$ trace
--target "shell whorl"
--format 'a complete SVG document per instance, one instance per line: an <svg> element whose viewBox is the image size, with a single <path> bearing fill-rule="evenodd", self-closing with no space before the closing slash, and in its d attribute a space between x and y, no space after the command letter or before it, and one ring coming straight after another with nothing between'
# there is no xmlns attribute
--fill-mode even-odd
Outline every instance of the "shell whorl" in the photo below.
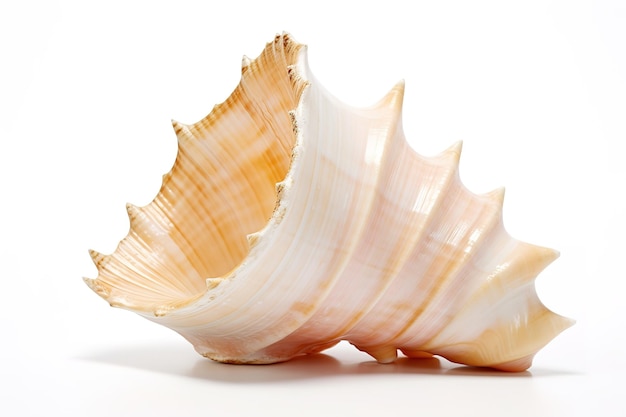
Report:
<svg viewBox="0 0 626 417"><path fill-rule="evenodd" d="M255 60L242 59L242 80L231 96L201 121L192 125L173 123L179 143L177 159L153 202L142 208L128 206L131 230L111 256L90 252L100 275L86 282L112 305L127 308L181 333L203 355L223 362L272 363L324 349L344 339L384 363L395 360L398 348L408 356L438 354L458 363L512 370L527 369L535 353L572 322L545 309L537 297L533 282L538 273L559 255L555 251L521 242L510 237L502 225L503 189L477 196L463 187L458 174L460 142L436 157L425 158L412 151L403 134L401 113L404 85L399 82L376 106L356 109L343 104L323 89L308 69L304 47L285 34L276 37Z"/></svg>

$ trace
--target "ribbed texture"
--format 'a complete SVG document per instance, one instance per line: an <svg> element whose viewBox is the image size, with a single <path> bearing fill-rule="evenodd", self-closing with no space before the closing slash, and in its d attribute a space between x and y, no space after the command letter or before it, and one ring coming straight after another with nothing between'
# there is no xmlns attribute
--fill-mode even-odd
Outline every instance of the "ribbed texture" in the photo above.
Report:
<svg viewBox="0 0 626 417"><path fill-rule="evenodd" d="M225 362L272 363L324 349L346 339L381 362L394 361L398 348L410 357L438 354L461 363L511 370L526 370L536 352L572 322L545 309L534 290L534 277L558 255L555 251L511 239L502 226L502 190L478 196L464 188L458 176L460 143L432 159L421 157L408 146L402 130L401 111L404 86L398 83L378 104L362 110L346 106L327 93L309 73L303 47L284 35L276 37L256 60L242 59L242 81L227 102L217 106L204 120L190 126L173 123L180 144L177 160L154 201L145 208L128 207L132 229L112 256L91 253L100 275L88 284L112 304L131 309L182 334L202 355Z"/></svg>
<svg viewBox="0 0 626 417"><path fill-rule="evenodd" d="M129 205L130 232L107 262L95 261L99 271L97 282L86 280L89 285L114 305L144 311L166 310L194 299L206 290L205 279L212 277L220 277L236 267L248 253L246 235L262 228L271 217L276 199L275 183L284 179L290 164L290 156L295 140L291 119L288 112L296 107L303 87L290 73L289 66L295 64L302 46L296 43L287 35L281 35L268 45L260 56L243 68L240 84L225 102L216 106L206 118L190 126L172 122L179 144L177 157L171 172L165 175L161 190L152 203L140 209Z"/></svg>

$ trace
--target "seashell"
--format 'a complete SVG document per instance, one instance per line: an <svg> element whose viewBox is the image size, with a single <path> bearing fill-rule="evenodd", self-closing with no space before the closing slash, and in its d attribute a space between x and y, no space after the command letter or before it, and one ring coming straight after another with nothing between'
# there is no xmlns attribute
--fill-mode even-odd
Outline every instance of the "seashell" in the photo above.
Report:
<svg viewBox="0 0 626 417"><path fill-rule="evenodd" d="M505 231L502 221L503 189L477 196L463 187L458 174L460 142L436 157L426 158L414 152L403 137L401 114L404 85L399 83L373 107L355 108L345 105L328 93L312 75L306 62L306 48L285 34L276 37L255 60L243 59L241 81L230 97L201 121L190 125L173 122L179 145L177 159L154 200L146 207L127 206L131 230L110 256L90 251L99 277L84 281L113 306L128 309L178 332L203 356L227 363L274 363L321 351L345 339L383 364L395 361L398 349L410 357L439 355L457 363L515 371L528 369L535 353L573 322L548 310L539 300L533 283L537 274L559 255L556 251L515 240Z"/></svg>

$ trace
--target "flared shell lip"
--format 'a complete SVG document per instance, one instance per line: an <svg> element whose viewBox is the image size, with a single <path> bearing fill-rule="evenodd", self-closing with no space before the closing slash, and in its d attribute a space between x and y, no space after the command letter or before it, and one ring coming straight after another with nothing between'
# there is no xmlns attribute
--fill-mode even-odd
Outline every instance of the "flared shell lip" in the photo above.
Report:
<svg viewBox="0 0 626 417"><path fill-rule="evenodd" d="M294 191L294 184L298 184L300 180L298 174L302 157L306 156L309 138L303 132L308 130L300 128L308 123L307 117L311 115L305 111L307 100L312 90L311 83L314 78L309 69L307 57L307 49L305 45L295 43L297 50L295 63L286 66L286 70L294 90L299 89L295 107L287 112L289 116L294 141L291 150L291 155L286 173L283 179L276 183L276 195L274 203L274 209L270 217L260 229L247 235L248 249L238 264L228 272L220 276L209 277L205 278L204 289L189 297L174 299L170 302L161 303L141 304L131 301L120 291L111 291L106 282L102 282L99 280L85 279L86 283L97 293L104 298L113 306L127 309L140 314L149 319L165 324L183 334L189 332L187 336L200 353L208 357L214 357L218 360L231 362L262 363L281 361L279 357L268 356L263 346L267 347L278 341L291 339L286 337L315 314L315 308L301 306L296 308L297 312L289 319L287 324L283 323L279 331L274 328L274 324L269 324L268 320L281 319L280 313L274 312L264 319L266 323L259 328L253 329L251 322L241 321L241 317L235 320L228 316L232 313L234 305L228 305L236 289L245 289L241 287L242 281L237 277L254 275L254 264L258 265L260 260L267 256L272 254L272 241L281 234L281 226L290 210L292 201L297 202L302 200L301 196L297 198L291 195ZM553 313L544 306L539 299L534 288L534 280L537 274L548 264L558 256L558 252L545 248L535 247L533 265L521 270L521 278L525 279L523 283L518 279L515 285L517 289L523 288L529 295L525 302L532 303L536 314L551 315L549 326L551 335L550 339L546 339L547 333L540 338L548 343L551 338L573 324L573 321ZM474 194L463 185L458 176L458 166L461 144L458 142L442 154L448 155L443 160L454 164L449 170L453 175L445 174L444 179L446 183L454 176L454 187L449 195L453 196L469 194L465 197L469 202L465 204L476 212L476 208L480 207L479 212L487 212L492 215L487 221L487 227L492 226L492 222L502 221L502 207L504 190L500 189L480 195ZM236 323L243 324L244 332L250 338L244 347L239 346L233 351L226 354L218 353L207 345L198 346L192 340L196 339L193 328L198 327L205 331L212 329L220 329L223 324L227 330L224 341L216 341L217 345L226 346L230 343L230 339L241 340L240 333L233 334L238 331L231 325ZM397 348L391 340L386 340L383 336L382 341L370 343L370 340L362 339L362 343L352 343L360 349L368 352L380 362L390 362L396 357L396 348L402 350L403 343L411 343L421 339L417 336L410 336L407 340L406 336ZM484 362L478 353L468 359L463 351L462 343L455 343L451 345L441 344L442 340L437 332L436 337L430 336L426 340L425 348L430 352L429 346L435 354L443 353L446 358L455 361L455 357L461 358L458 362L479 366ZM360 120L360 112L369 109L375 109L380 104L396 110L393 114L396 122L394 125L396 130L402 130L402 100L404 88L404 82L400 81L393 89L374 105L363 108L349 108L356 115L354 120ZM533 346L523 344L516 353L528 351L528 355L522 358L516 357L508 361L508 357L504 356L505 361L496 363L504 370L517 370L528 367L539 344L535 341ZM333 279L320 282L315 292L315 302L319 303L324 301L337 281L337 275L331 274ZM244 316L249 317L250 312L254 316L260 312L251 305L253 299L259 303L263 296L255 294L253 298L249 288L239 300L243 305ZM506 247L510 246L509 239L515 245L520 242L524 248L514 258L518 262L520 253L526 254L526 244L513 239L504 229L502 224L502 232L507 238L501 238L502 234L498 232L498 241L504 242ZM315 98L321 90L326 94L325 101L319 101L328 104L332 104L334 100L341 107L343 103L327 92L315 81ZM272 288L275 281L280 281L275 273L271 273L263 283L264 287L260 294L268 295L268 288ZM110 259L106 256L91 251L91 255L99 270ZM243 85L245 75L252 62L244 56L242 63L242 79L234 91ZM402 133L401 140L405 150L417 158L424 158L416 153ZM398 336L404 336L405 331L414 325L415 315L412 320L402 328ZM471 216L457 215L451 217L452 220L473 221ZM365 220L360 220L355 227L348 228L347 230L356 230L358 237L360 228L365 226ZM189 322L185 322L185 317L191 317L196 315L203 318L205 324L201 324L194 319ZM300 297L309 293L304 293L305 285L298 285L298 289L294 293ZM457 323L450 319L453 324L457 324L454 329L461 330L462 338L469 336ZM325 346L327 341L344 340L353 340L342 337L336 339L331 337L320 344ZM372 176L370 171L362 171L369 178L376 178L374 182L378 182L380 178L376 175ZM267 330L274 329L264 336L258 334L267 325ZM333 147L325 146L326 156L331 155ZM357 128L357 132L368 138L371 137L367 130L359 132ZM475 306L469 303L470 318L477 310L471 310ZM367 129L377 128L378 125L366 123ZM128 210L132 220L133 207L129 205ZM165 186L165 179L174 169L175 165L169 173L164 176L164 182L161 191ZM528 314L524 306L515 301L515 305L522 308ZM289 130L289 123L284 123L284 131ZM278 310L286 312L287 303ZM315 134L322 138L314 129L313 141L315 145ZM442 174L448 171L439 171L427 165L436 172ZM303 352L309 354L310 345ZM372 180L364 180L364 184L369 184ZM449 253L462 255L462 253L453 251ZM338 158L335 162L337 166L341 165ZM502 300L511 300L511 297L503 297ZM288 35L278 35L277 40ZM252 284L251 280L243 280L248 284ZM446 200L454 203L456 200L452 199ZM481 222L479 228L486 227ZM307 300L307 305L311 304L312 300ZM203 282L197 279L198 286ZM320 116L312 115L314 120ZM362 172L357 168L354 173ZM293 101L289 101L289 106L293 105ZM271 183L275 181L277 177L273 177ZM337 266L337 270L342 270L341 266ZM393 138L396 136L392 135L386 138ZM302 304L301 302L297 302L293 305ZM180 145L178 151L179 155L181 151ZM519 263L514 267L519 269ZM451 269L456 272L456 266ZM443 200L437 199L438 204ZM213 110L207 117L211 117ZM312 159L307 156L306 161ZM423 182L425 186L430 182ZM368 201L358 199L359 202ZM350 243L350 247L357 244ZM289 43L294 41L288 38ZM433 165L440 168L442 165ZM285 282L281 284L286 288ZM410 183L414 187L418 185ZM457 209L456 214L461 213ZM435 251L432 258L435 259ZM226 307L220 310L220 306ZM334 300L330 297L329 302ZM353 129L348 131L354 133ZM370 143L360 141L359 143ZM420 231L420 235L422 229L415 229ZM362 150L363 148L353 148ZM155 200L160 195L160 191ZM310 230L314 235L314 230ZM251 288L256 288L253 284ZM320 291L322 287L326 289ZM478 336L483 337L483 333ZM367 161L367 152L365 157ZM434 189L439 190L436 186ZM282 358L286 360L290 358Z"/></svg>
<svg viewBox="0 0 626 417"><path fill-rule="evenodd" d="M246 266L247 261L257 252L253 249L260 245L263 236L271 232L280 222L286 209L284 202L293 181L292 174L299 154L304 152L303 138L298 129L298 119L302 120L301 104L310 84L309 79L310 71L308 62L307 45L297 42L291 34L286 31L276 35L274 42L282 40L298 50L295 64L289 65L285 68L295 88L302 88L296 107L287 112L290 118L295 142L292 149L290 165L285 177L276 184L277 194L274 211L263 228L246 236L249 246L248 252L238 265L226 274L206 278L204 290L192 296L157 305L151 304L146 305L133 302L118 292L114 295L109 287L99 279L83 277L85 284L93 291L108 302L111 307L129 310L149 318L155 318L164 317L189 308L202 299L206 299L210 302L214 301L226 283L235 279ZM89 253L94 263L99 269L105 266L110 257L90 249ZM236 86L233 92L237 90L243 81L246 72L253 61L245 55L242 58L242 71L240 83ZM211 117L224 102L214 106L213 110L204 118ZM127 211L131 211L135 207L131 204L127 204ZM172 173L173 168L163 176L164 180ZM157 195L162 192L165 182L163 182ZM172 120L175 131L179 124ZM177 154L181 153L180 145L177 150ZM266 47L270 46L273 42L267 42Z"/></svg>

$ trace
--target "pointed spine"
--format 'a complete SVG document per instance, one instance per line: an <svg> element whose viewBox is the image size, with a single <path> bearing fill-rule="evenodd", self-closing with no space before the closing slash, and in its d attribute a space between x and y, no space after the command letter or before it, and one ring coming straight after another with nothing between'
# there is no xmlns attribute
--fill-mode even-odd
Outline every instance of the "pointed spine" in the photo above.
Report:
<svg viewBox="0 0 626 417"><path fill-rule="evenodd" d="M136 206L130 203L126 203L126 209L129 219L131 223L132 224L139 215L140 213L140 209Z"/></svg>
<svg viewBox="0 0 626 417"><path fill-rule="evenodd" d="M173 119L172 118L171 123L177 138L179 146L189 139L193 137L193 136L188 126ZM211 113L216 112L217 104L213 109Z"/></svg>
<svg viewBox="0 0 626 417"><path fill-rule="evenodd" d="M90 249L89 254L95 266L97 267L98 271L101 271L106 265L110 260L110 256L108 255L101 254L101 253L94 250Z"/></svg>
<svg viewBox="0 0 626 417"><path fill-rule="evenodd" d="M258 244L258 242L262 234L259 232L254 232L256 233L251 233L246 236L250 249L251 249Z"/></svg>
<svg viewBox="0 0 626 417"><path fill-rule="evenodd" d="M242 76L250 67L250 66L252 63L251 59L245 55L243 55L241 65L241 70Z"/></svg>
<svg viewBox="0 0 626 417"><path fill-rule="evenodd" d="M491 191L486 194L486 197L501 207L503 206L505 193L505 189L504 187L500 187Z"/></svg>

